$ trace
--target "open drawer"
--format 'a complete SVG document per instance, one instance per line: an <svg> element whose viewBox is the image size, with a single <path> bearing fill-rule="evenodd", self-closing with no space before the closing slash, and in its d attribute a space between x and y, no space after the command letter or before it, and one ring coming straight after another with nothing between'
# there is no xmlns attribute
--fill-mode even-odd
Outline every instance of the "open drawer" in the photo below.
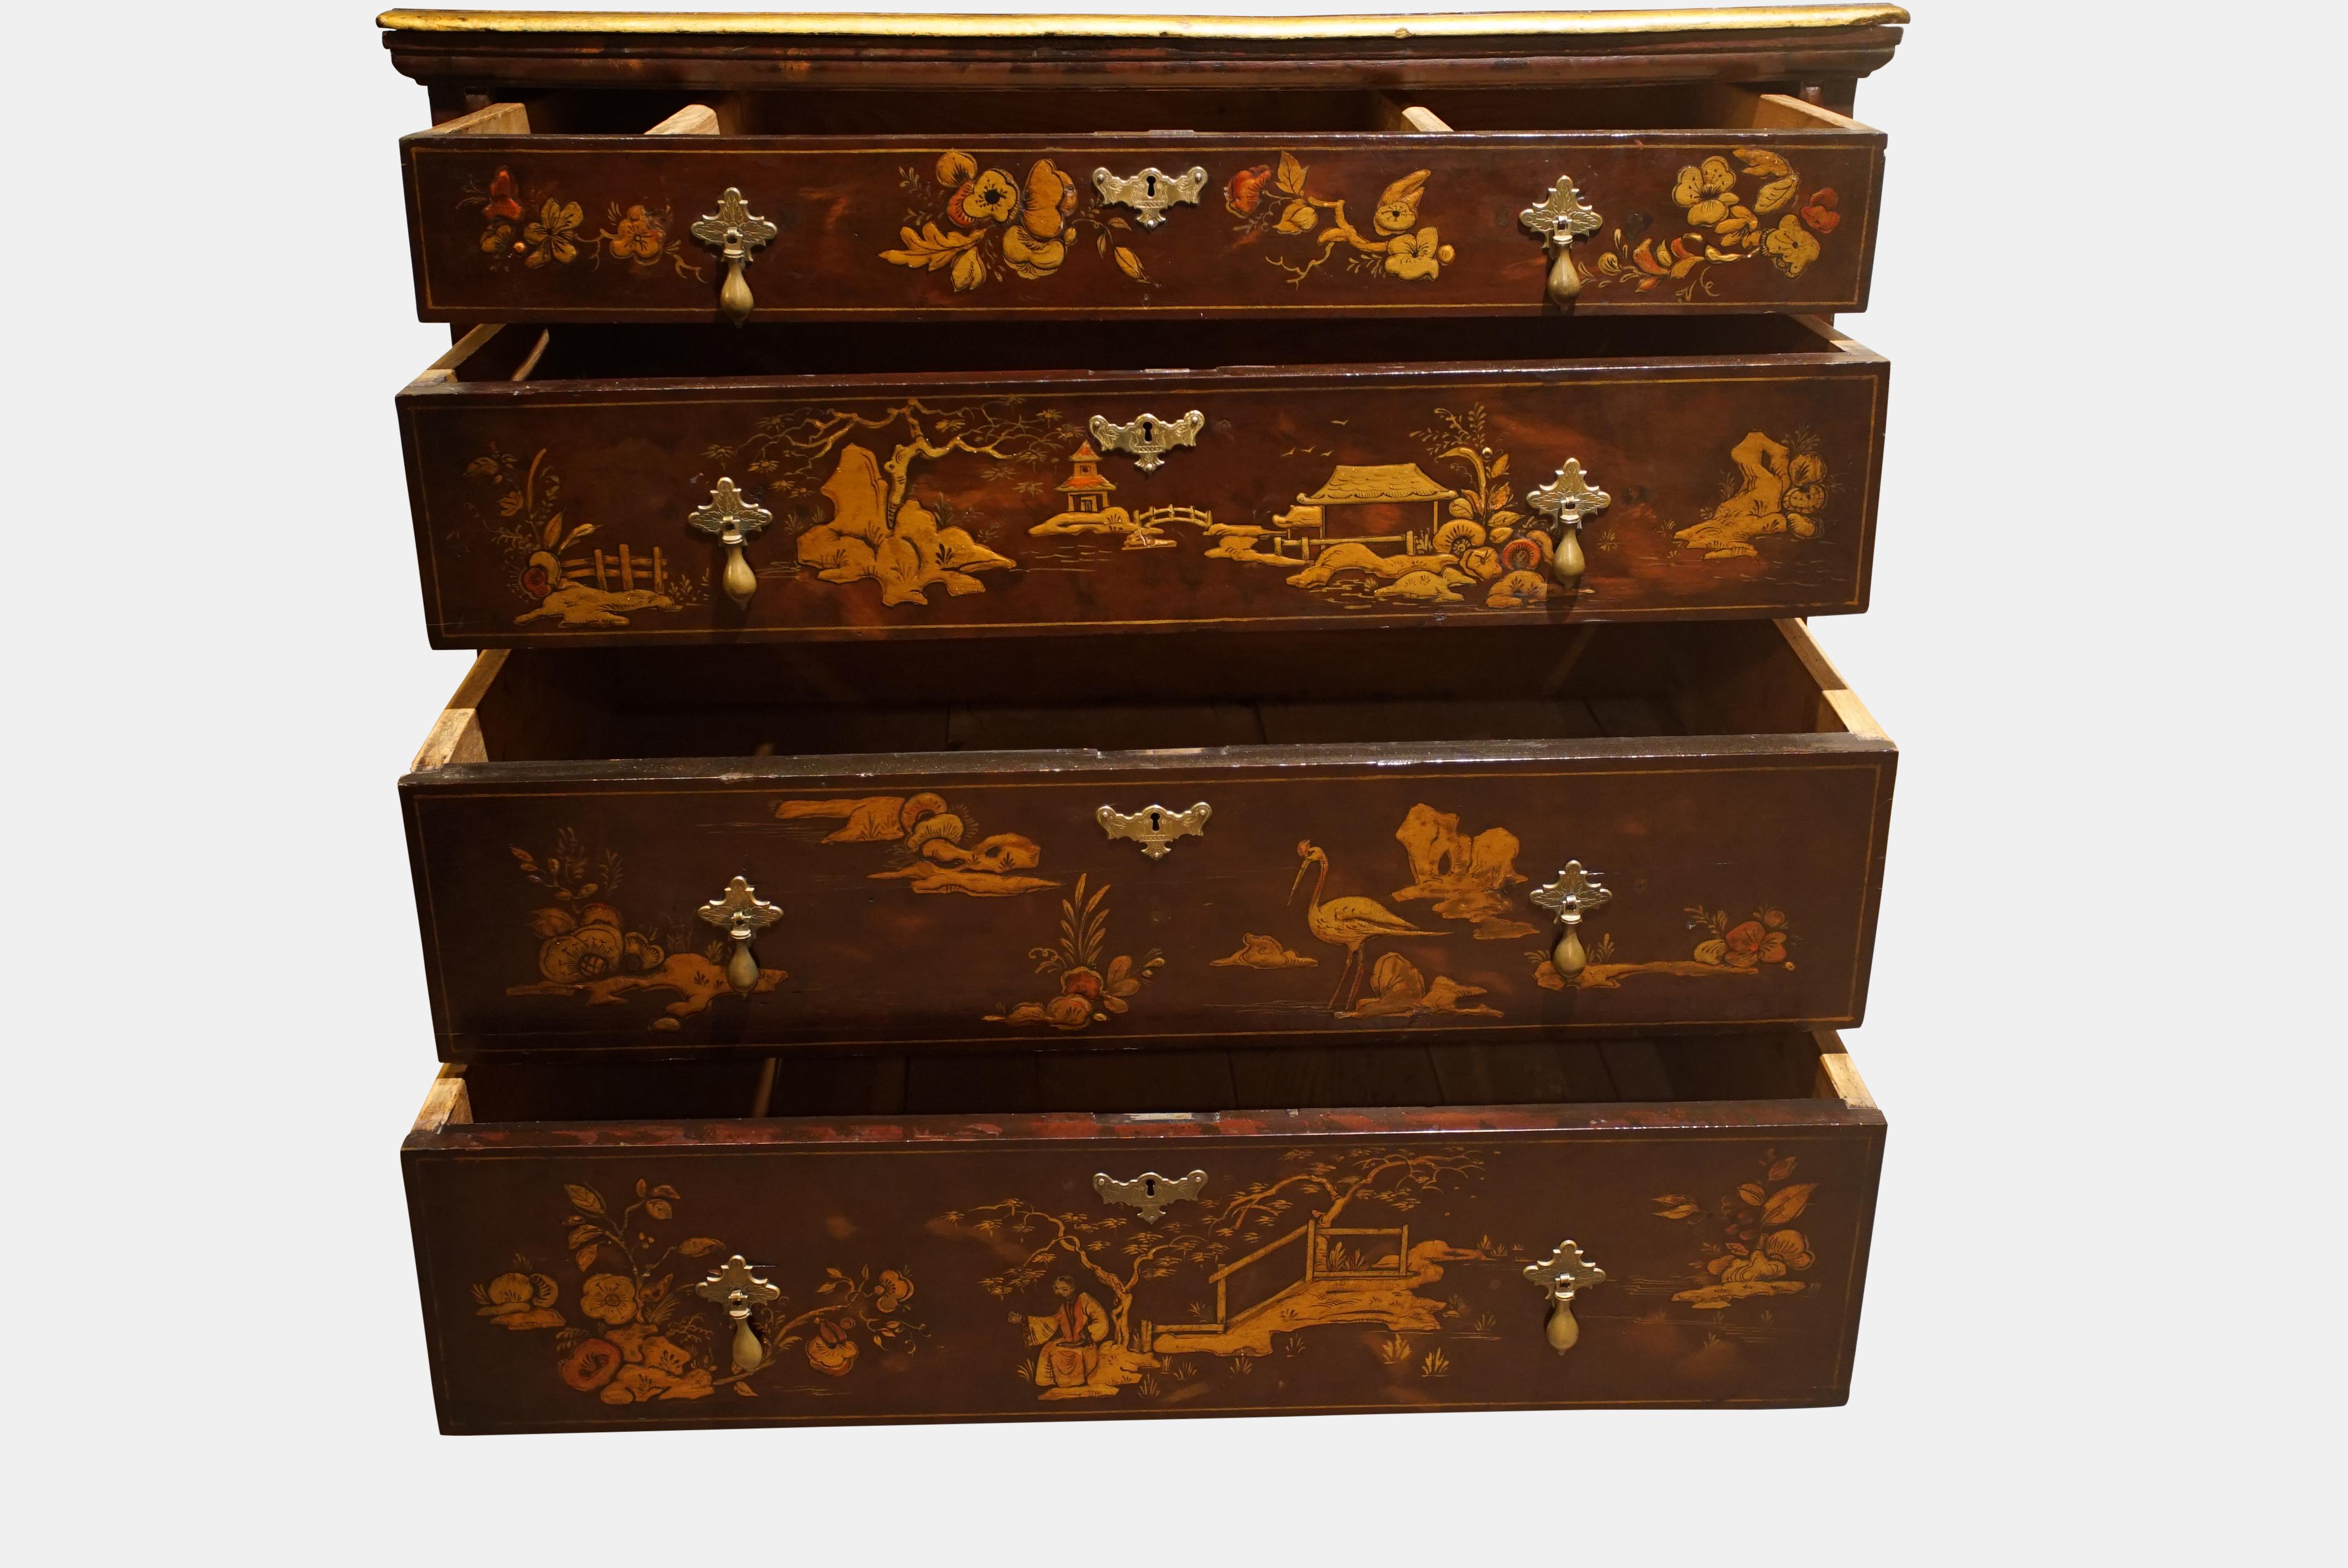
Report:
<svg viewBox="0 0 2348 1568"><path fill-rule="evenodd" d="M439 647L1231 628L1245 629L1816 614L1866 608L1889 370L1885 361L1812 318L1762 315L1715 320L1303 322L1269 336L1252 323L969 323L945 337L918 325L479 327L398 396L428 630Z"/></svg>
<svg viewBox="0 0 2348 1568"><path fill-rule="evenodd" d="M1590 1031L1858 1023L1863 1009L1896 753L1794 621L1460 629L1435 660L1418 636L1175 638L922 644L494 651L482 655L402 784L441 1059L475 1062L500 1053L1008 1045L1027 1038L1115 1049L1147 1041L1259 1045L1354 1038L1534 1039Z"/></svg>
<svg viewBox="0 0 2348 1568"><path fill-rule="evenodd" d="M1089 89L1041 80L1016 90L742 90L691 103L685 93L552 91L475 110L402 140L419 314L442 322L808 320L1252 314L1373 316L1859 310L1866 304L1885 140L1883 134L1798 97L1723 84L1565 91L1550 87L1447 88L1399 99L1367 87L1265 92L1238 87Z"/></svg>
<svg viewBox="0 0 2348 1568"><path fill-rule="evenodd" d="M1700 1042L1628 1039L1585 1044L905 1056L774 1063L488 1064L443 1071L402 1154L440 1421L449 1433L859 1421L1578 1407L1841 1404L1848 1395L1886 1124L1832 1033L1775 1032Z"/></svg>

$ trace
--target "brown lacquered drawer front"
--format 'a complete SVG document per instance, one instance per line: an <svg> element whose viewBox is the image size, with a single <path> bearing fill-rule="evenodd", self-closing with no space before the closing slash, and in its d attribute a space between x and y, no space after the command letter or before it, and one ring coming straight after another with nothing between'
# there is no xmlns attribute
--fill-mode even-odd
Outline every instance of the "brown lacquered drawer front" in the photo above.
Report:
<svg viewBox="0 0 2348 1568"><path fill-rule="evenodd" d="M1308 314L1543 313L1551 259L1521 218L1569 179L1595 218L1570 249L1584 282L1572 308L1587 313L1863 308L1885 138L1877 131L1787 97L1724 89L1679 124L1597 130L1515 129L1539 94L1483 112L1468 94L1449 133L1344 128L1376 124L1370 94L1335 108L1333 128L1191 134L707 135L690 131L824 123L788 101L702 108L660 135L515 134L534 121L520 106L506 106L404 140L419 313L438 322L718 320L729 281L754 319ZM1119 118L1114 97L1066 110L1061 124ZM1135 117L1181 111L1137 98ZM729 267L728 226L746 261Z"/></svg>
<svg viewBox="0 0 2348 1568"><path fill-rule="evenodd" d="M1222 323L1139 333L974 324L942 343L901 330L705 329L679 340L629 329L514 328L480 335L400 396L428 626L438 646L511 646L1221 626L1252 628L1834 613L1865 608L1888 379L1885 361L1822 326L1768 317L1740 322L1320 324L1282 336ZM1558 476L1567 464L1597 498L1579 526L1580 579L1556 572ZM739 497L745 592L726 589L728 551L712 503L721 483ZM1249 363L1288 352L1297 369L1139 369L1135 364ZM836 374L935 356L935 374ZM1093 363L1091 374L1028 367Z"/></svg>
<svg viewBox="0 0 2348 1568"><path fill-rule="evenodd" d="M995 1048L1024 1040L1114 1048L1148 1040L1287 1041L1420 1034L1530 1038L1590 1030L1857 1022L1863 1005L1895 754L1793 624L1718 622L1687 628L1522 629L1447 645L1456 662L1421 661L1409 633L1360 645L993 644L902 667L839 645L761 661L750 650L489 655L403 788L443 1059L550 1050L619 1052L926 1042ZM1562 969L1551 953L1569 861L1606 889L1579 927L1586 964ZM767 905L743 947L721 904L736 876ZM906 707L926 683L984 695ZM864 681L899 706L839 700ZM832 692L826 703L788 702L793 689Z"/></svg>
<svg viewBox="0 0 2348 1568"><path fill-rule="evenodd" d="M786 1067L768 1087L702 1063L554 1076L474 1068L467 1089L445 1079L405 1149L407 1184L442 1426L452 1432L840 1421L1622 1405L1831 1404L1847 1397L1884 1125L1831 1037L1782 1036L1662 1048L1648 1042L1508 1050L911 1059ZM748 1307L747 1358L724 1306L697 1288L737 1255L773 1296ZM1552 1348L1550 1272L1561 1266L1572 1292ZM1248 1109L1335 1095L1351 1110ZM1105 1102L1171 1108L1121 1113L1081 1108Z"/></svg>

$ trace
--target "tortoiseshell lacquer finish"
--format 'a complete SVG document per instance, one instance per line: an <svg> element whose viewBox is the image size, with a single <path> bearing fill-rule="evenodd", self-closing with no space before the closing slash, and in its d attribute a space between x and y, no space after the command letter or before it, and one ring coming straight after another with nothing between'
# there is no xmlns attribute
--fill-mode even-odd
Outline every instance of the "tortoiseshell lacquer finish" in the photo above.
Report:
<svg viewBox="0 0 2348 1568"><path fill-rule="evenodd" d="M424 377L399 398L429 630L436 647L1012 633L1078 628L1344 627L1472 620L1595 620L1829 613L1865 609L1889 366L1844 337L1787 328L1780 349L1709 352L1692 330L1666 354L1632 342L1589 359L1589 333L1559 334L1560 359L1515 364L1371 363L1285 369L850 376L596 376L596 356L578 354L550 380ZM1569 589L1548 571L1551 540L1529 499L1570 458L1611 497L1581 529L1586 572ZM689 520L724 478L774 518L747 546L757 589L744 605L716 589L725 551ZM1147 455L1097 449L1090 423L1196 411L1204 417L1192 444ZM1463 353L1438 326L1395 343L1387 352ZM969 367L985 351L941 333L941 362ZM1214 350L1271 356L1281 349L1275 333ZM479 360L520 349L493 342Z"/></svg>
<svg viewBox="0 0 2348 1568"><path fill-rule="evenodd" d="M688 231L732 188L778 235L755 252L747 272L758 320L1051 317L1553 314L1545 289L1550 259L1519 218L1569 177L1603 223L1573 251L1586 280L1577 313L1860 310L1865 306L1884 148L1879 131L1830 128L1529 132L868 137L417 134L403 140L418 314L440 322L716 322L726 265ZM1152 168L1176 177L1205 170L1197 201L1166 206L1154 227L1103 194L1095 171L1127 179Z"/></svg>
<svg viewBox="0 0 2348 1568"><path fill-rule="evenodd" d="M1838 1405L1847 1397L1884 1128L1872 1108L1816 1099L1483 1110L930 1116L850 1120L539 1122L418 1128L404 1159L440 1423L450 1433L917 1420L1663 1405ZM1546 1299L1524 1272L1570 1239L1605 1276L1572 1299L1579 1342L1560 1355L1544 1338ZM693 1287L735 1253L782 1294L751 1317L760 1365L742 1369L724 1312ZM1150 1218L1106 1200L1095 1180L1196 1170L1207 1175L1200 1194Z"/></svg>
<svg viewBox="0 0 2348 1568"><path fill-rule="evenodd" d="M1632 1028L1858 1022L1863 1008L1896 753L1879 737L1809 735L1240 746L1142 753L1068 748L922 756L735 756L711 761L449 765L403 780L436 1023L444 1061L531 1050L673 1053L680 1050L942 1043L996 1049L1022 1040L1086 1047L1214 1040L1241 1044L1429 1033L1485 1040ZM1570 979L1547 962L1556 928L1529 896L1573 859L1602 875L1613 898L1581 927L1592 961ZM739 874L785 913L754 942L760 979L747 996L724 980L728 945L695 914ZM1203 800L1212 815L1158 859L1103 831L1097 812L1181 811Z"/></svg>

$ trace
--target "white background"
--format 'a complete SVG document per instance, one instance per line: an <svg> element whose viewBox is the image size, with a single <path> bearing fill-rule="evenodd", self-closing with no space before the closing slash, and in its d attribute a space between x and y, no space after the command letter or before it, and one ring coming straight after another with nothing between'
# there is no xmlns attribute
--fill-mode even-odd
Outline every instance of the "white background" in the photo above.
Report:
<svg viewBox="0 0 2348 1568"><path fill-rule="evenodd" d="M1869 1024L1851 1042L1893 1125L1851 1405L1820 1412L1489 1415L445 1440L435 1434L396 1150L434 1064L394 782L467 660L424 647L391 394L448 341L412 313L394 138L427 122L425 92L391 70L365 4L232 4L11 10L7 323L10 810L5 1406L26 1561L114 1561L141 1544L281 1562L994 1561L1916 1561L1962 1557L2281 1560L2337 1461L2340 902L2340 133L2321 5L1983 5L1931 0L1858 108L1892 138L1873 309L1850 327L1897 367L1872 613L1818 633L1904 752Z"/></svg>

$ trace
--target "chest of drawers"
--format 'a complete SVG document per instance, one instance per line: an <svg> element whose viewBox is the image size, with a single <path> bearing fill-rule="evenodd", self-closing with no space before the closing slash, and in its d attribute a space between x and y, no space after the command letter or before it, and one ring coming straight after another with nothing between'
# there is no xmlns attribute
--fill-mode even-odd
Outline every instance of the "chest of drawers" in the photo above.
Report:
<svg viewBox="0 0 2348 1568"><path fill-rule="evenodd" d="M1834 1031L1862 1020L1897 755L1799 619L1867 609L1889 371L1830 319L1867 302L1885 138L1849 117L1856 78L1889 60L1903 14L1856 7L1273 21L386 14L394 63L430 89L435 125L401 143L419 312L458 339L396 399L431 642L483 651L401 783L441 1071L404 1154L438 1401L448 1430L1336 1409L1840 1402L1848 1389L1884 1126Z"/></svg>

